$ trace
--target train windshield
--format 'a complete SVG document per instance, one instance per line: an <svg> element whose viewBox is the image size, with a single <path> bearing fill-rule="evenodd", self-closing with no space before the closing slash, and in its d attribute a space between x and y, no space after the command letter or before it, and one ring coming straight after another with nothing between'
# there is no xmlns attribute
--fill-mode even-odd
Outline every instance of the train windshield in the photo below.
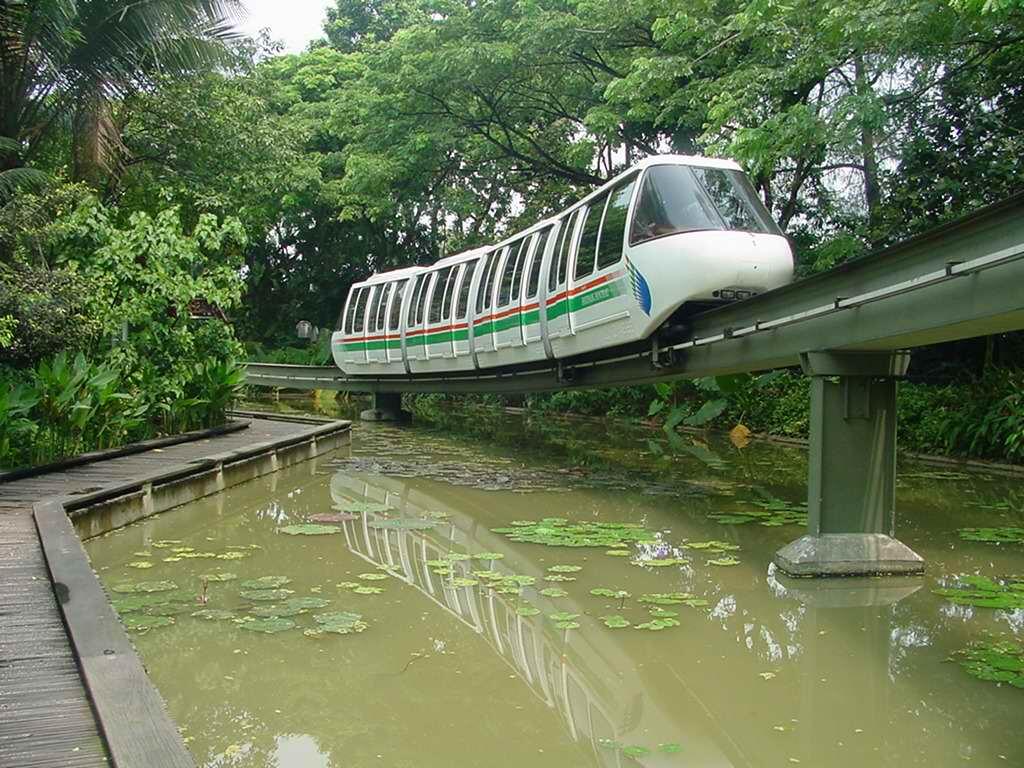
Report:
<svg viewBox="0 0 1024 768"><path fill-rule="evenodd" d="M630 233L630 245L668 235L701 230L728 230L774 234L782 234L745 175L737 170L677 165L661 165L648 168L637 202Z"/></svg>

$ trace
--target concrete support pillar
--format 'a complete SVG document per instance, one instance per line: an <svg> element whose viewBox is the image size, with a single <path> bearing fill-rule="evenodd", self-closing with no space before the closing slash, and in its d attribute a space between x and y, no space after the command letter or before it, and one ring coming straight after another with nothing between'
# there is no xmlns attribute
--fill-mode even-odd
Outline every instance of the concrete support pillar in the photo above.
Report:
<svg viewBox="0 0 1024 768"><path fill-rule="evenodd" d="M410 414L401 410L401 395L397 393L372 393L372 408L360 412L360 419L364 421L403 421L409 418Z"/></svg>
<svg viewBox="0 0 1024 768"><path fill-rule="evenodd" d="M896 398L897 378L905 374L909 360L908 353L861 353L815 352L802 355L803 371L811 377L810 448L808 488L808 534L778 551L774 559L777 566L788 575L800 576L911 574L924 572L923 559L894 537L896 442Z"/></svg>

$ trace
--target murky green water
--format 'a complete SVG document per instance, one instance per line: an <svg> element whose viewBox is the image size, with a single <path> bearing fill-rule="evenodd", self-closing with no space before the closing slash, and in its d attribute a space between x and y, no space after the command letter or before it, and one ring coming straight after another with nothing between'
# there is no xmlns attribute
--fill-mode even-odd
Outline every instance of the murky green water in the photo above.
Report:
<svg viewBox="0 0 1024 768"><path fill-rule="evenodd" d="M474 416L471 422L487 441L415 428L358 426L351 454L312 462L88 542L87 548L106 585L169 580L178 585L173 597L174 624L134 635L142 656L201 766L358 767L789 766L1024 765L1024 689L976 679L946 658L976 639L1024 640L1024 610L993 610L953 604L930 592L948 574L1024 574L1024 546L960 541L957 527L1022 524L1024 483L981 476L949 477L922 466L904 467L899 489L898 535L928 560L928 575L920 579L790 581L769 568L771 553L803 532L799 525L721 524L708 515L764 513L803 500L804 453L772 445L696 444L679 458L660 458L643 433L623 433L613 439L587 425L543 422L529 431L516 419ZM582 522L633 523L652 533L652 543L629 544L630 557L606 555L607 548L567 548L515 542L491 529L546 517ZM202 575L226 571L240 578L208 585L206 608L230 610L237 618L296 597L320 597L330 605L292 616L295 627L274 635L251 631L235 621L194 618ZM395 511L357 514L331 535L287 535L283 528L357 502L377 502ZM664 606L679 623L657 631L606 627L600 617L616 615L637 626L653 619L644 594L686 592L686 603ZM240 581L268 575L288 576L291 593L268 601L242 598ZM361 614L365 632L315 635L316 615L342 611ZM455 559L447 576L426 564L451 554L500 553L501 559ZM723 553L682 547L709 539L740 547ZM582 566L565 581L544 581L555 565ZM683 557L689 562L656 568L630 562ZM516 596L509 587L512 574L536 580ZM592 596L594 587L630 593L626 599ZM451 578L476 578L478 585L452 586ZM383 589L379 594L358 594L352 585ZM540 595L550 588L565 590L565 598ZM707 564L734 555L739 565ZM472 576L490 569L505 578Z"/></svg>

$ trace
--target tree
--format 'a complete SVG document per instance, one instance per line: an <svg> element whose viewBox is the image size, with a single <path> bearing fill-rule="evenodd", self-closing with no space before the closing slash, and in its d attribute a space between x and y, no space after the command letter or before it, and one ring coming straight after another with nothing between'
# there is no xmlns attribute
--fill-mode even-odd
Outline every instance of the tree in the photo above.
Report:
<svg viewBox="0 0 1024 768"><path fill-rule="evenodd" d="M157 72L178 73L201 69L224 59L224 42L233 37L229 20L240 6L240 0L4 0L0 5L0 137L15 142L24 150L21 158L9 153L0 159L0 171L34 158L53 133L70 126L73 175L97 185L110 167L119 138L109 102L138 88Z"/></svg>

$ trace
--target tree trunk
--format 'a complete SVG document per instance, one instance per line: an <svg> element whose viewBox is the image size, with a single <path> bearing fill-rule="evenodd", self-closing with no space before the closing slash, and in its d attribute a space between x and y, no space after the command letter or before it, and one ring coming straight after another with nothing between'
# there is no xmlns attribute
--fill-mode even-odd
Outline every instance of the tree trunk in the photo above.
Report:
<svg viewBox="0 0 1024 768"><path fill-rule="evenodd" d="M74 180L84 182L97 190L101 189L116 164L118 150L121 145L119 133L115 124L109 102L100 94L83 91L78 97L72 123L72 175Z"/></svg>
<svg viewBox="0 0 1024 768"><path fill-rule="evenodd" d="M878 177L878 167L875 132L870 120L861 115L861 151L863 160L865 199L868 210L868 219L869 227L873 235L879 222L879 216L881 204L881 195ZM871 92L871 87L866 74L863 56L859 53L854 56L855 82L855 88L858 96L864 97Z"/></svg>

